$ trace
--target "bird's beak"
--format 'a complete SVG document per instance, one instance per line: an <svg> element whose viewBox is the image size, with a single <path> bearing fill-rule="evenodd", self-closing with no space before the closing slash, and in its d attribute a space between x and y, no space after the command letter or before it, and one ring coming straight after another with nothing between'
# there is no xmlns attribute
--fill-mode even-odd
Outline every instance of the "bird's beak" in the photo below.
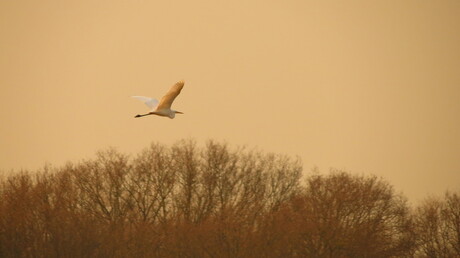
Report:
<svg viewBox="0 0 460 258"><path fill-rule="evenodd" d="M175 111L175 113L180 114L184 114L184 113L179 111Z"/></svg>

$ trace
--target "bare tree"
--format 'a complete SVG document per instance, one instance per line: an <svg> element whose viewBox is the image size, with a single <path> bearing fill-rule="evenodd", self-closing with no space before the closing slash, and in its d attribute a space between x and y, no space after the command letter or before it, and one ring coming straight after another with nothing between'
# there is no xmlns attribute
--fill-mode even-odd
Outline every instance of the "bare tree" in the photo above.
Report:
<svg viewBox="0 0 460 258"><path fill-rule="evenodd" d="M293 231L289 234L298 234L290 241L297 241L290 254L310 257L404 257L412 254L414 245L414 235L412 231L412 223L408 207L404 199L400 196L395 194L391 186L387 183L375 177L362 177L339 171L333 171L329 176L315 175L307 177L306 186L303 192L291 200L289 207L292 216L288 221L294 225L288 226Z"/></svg>
<svg viewBox="0 0 460 258"><path fill-rule="evenodd" d="M131 204L127 195L126 186L127 176L131 169L128 163L128 157L112 149L102 152L98 152L96 160L84 162L76 166L73 170L73 178L80 194L80 206L84 209L86 209L96 217L113 222L119 222L126 218L127 214L131 208Z"/></svg>
<svg viewBox="0 0 460 258"><path fill-rule="evenodd" d="M193 141L182 141L174 146L172 150L174 156L179 162L175 164L179 182L175 190L175 213L185 219L178 225L176 239L172 244L180 249L179 256L192 253L196 256L227 257L236 257L247 256L254 247L250 242L251 237L257 229L264 214L271 211L281 202L290 198L299 188L299 180L301 173L300 162L280 155L268 154L252 151L246 151L243 147L232 150L225 144L209 141L205 148L199 149Z"/></svg>
<svg viewBox="0 0 460 258"><path fill-rule="evenodd" d="M301 183L302 166L299 159L243 148L232 148L228 144L211 141L202 146L191 140L182 140L171 146L154 143L133 157L111 149L97 153L95 158L57 168L46 167L38 171L21 173L0 178L0 257L409 257L414 255L425 257L459 257L460 221L460 202L458 194L447 193L444 199L427 200L412 215L404 198L395 192L387 182L374 176L359 176L341 171L332 171L330 175L311 174Z"/></svg>
<svg viewBox="0 0 460 258"><path fill-rule="evenodd" d="M166 222L171 211L172 207L172 196L176 181L176 171L172 166L172 156L166 147L158 144L151 144L151 146L140 153L133 161L133 169L129 176L127 190L132 198L133 204L135 210L133 219L149 223Z"/></svg>
<svg viewBox="0 0 460 258"><path fill-rule="evenodd" d="M460 257L460 196L456 193L445 192L446 193L443 199L437 198L431 198L424 201L416 210L416 230L418 237L418 250L417 255L425 257Z"/></svg>

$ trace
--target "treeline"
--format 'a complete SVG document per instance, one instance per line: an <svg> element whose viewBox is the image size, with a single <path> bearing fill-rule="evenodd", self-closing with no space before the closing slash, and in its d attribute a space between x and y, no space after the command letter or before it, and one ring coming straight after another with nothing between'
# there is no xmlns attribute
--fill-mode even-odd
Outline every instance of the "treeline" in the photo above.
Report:
<svg viewBox="0 0 460 258"><path fill-rule="evenodd" d="M374 176L359 176L338 170L326 175L310 173L301 178L302 166L298 159L239 148L231 149L226 144L209 141L205 147L199 147L192 141L182 141L170 147L154 143L134 158L112 149L97 154L96 158L58 168L45 168L40 171L24 172L4 177L0 181L0 257L460 257L460 195L450 192L440 199L430 199L416 207L410 207L404 197L396 193L388 182Z"/></svg>

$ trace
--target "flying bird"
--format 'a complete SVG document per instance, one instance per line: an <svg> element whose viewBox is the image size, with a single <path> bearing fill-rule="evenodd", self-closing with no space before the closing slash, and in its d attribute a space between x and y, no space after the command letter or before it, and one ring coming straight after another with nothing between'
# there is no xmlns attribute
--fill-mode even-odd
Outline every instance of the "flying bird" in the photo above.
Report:
<svg viewBox="0 0 460 258"><path fill-rule="evenodd" d="M171 88L161 99L159 103L157 99L141 96L131 96L143 102L150 108L150 112L145 114L139 114L134 117L136 118L141 117L149 115L155 115L168 117L172 120L175 116L175 114L183 114L182 112L171 109L171 106L176 97L180 94L185 82L183 81L179 81L171 87Z"/></svg>

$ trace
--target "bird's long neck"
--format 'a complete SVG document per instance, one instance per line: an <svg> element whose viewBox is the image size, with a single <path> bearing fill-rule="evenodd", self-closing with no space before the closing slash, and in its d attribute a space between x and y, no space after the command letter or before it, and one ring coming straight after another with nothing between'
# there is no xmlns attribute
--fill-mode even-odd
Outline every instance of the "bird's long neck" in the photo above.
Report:
<svg viewBox="0 0 460 258"><path fill-rule="evenodd" d="M153 113L149 113L145 114L139 114L134 117L137 118L149 115L153 115Z"/></svg>

